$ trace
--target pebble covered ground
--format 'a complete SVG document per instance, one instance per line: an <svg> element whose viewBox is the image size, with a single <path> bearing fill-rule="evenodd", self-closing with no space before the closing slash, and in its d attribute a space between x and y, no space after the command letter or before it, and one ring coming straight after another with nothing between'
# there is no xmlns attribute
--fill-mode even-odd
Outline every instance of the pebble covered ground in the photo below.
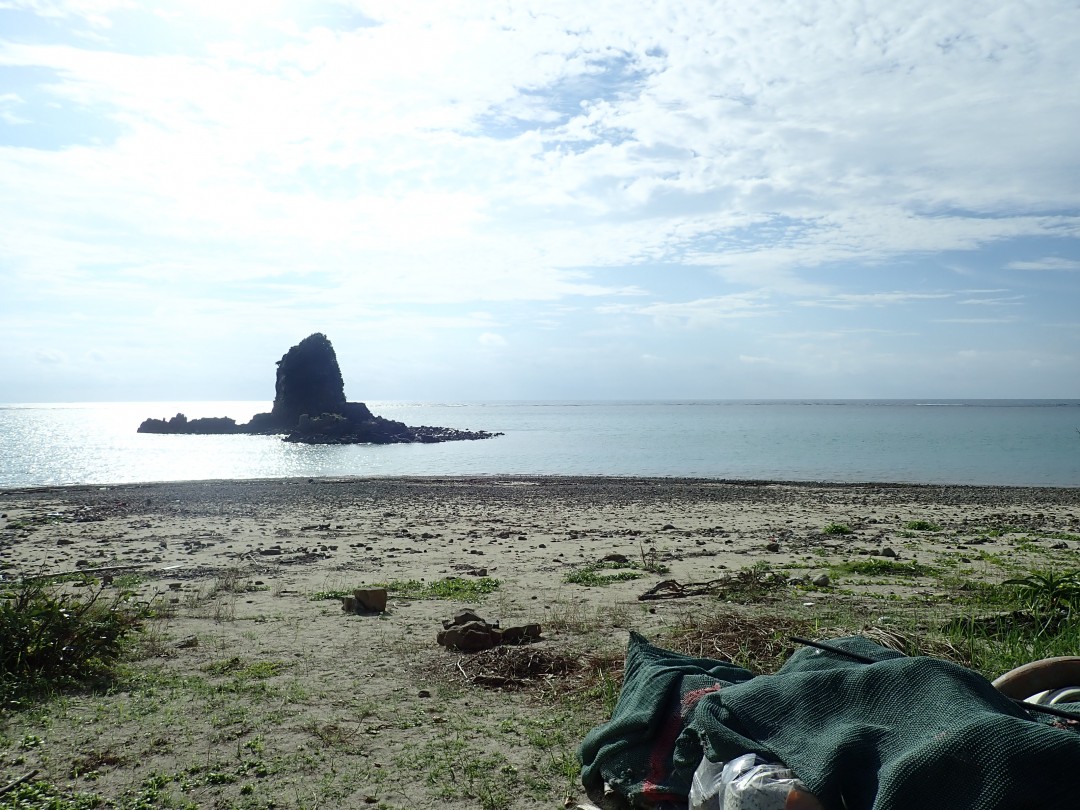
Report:
<svg viewBox="0 0 1080 810"><path fill-rule="evenodd" d="M0 785L33 769L64 790L94 793L123 807L156 790L177 805L226 807L549 808L576 794L574 751L583 732L604 717L605 699L594 691L584 704L570 699L582 690L611 688L601 673L585 684L581 660L617 661L629 628L660 639L706 616L785 609L754 624L820 621L840 606L872 623L890 611L922 611L948 597L950 581L998 581L1028 566L1080 567L1080 489L804 484L671 479L493 477L221 481L5 490L0 495L1 581L84 571L104 584L63 586L110 596L126 589L156 610L144 656L119 690L65 697L41 710L5 718L0 728ZM435 644L443 622L465 606L504 626L539 623L543 638L514 655L498 649L473 658ZM382 583L413 583L410 590L391 590L387 613L376 616L343 614L337 594ZM491 591L465 604L423 589L446 580L498 582ZM864 576L852 566L867 559L912 566L903 577Z"/></svg>

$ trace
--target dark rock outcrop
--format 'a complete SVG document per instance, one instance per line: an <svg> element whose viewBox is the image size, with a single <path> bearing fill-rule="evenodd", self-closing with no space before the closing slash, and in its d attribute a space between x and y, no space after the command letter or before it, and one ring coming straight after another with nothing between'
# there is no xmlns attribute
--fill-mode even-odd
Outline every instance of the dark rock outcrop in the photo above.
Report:
<svg viewBox="0 0 1080 810"><path fill-rule="evenodd" d="M343 379L334 349L326 336L320 333L315 333L306 338L287 352L277 364L275 395L271 416L278 425L295 426L302 415L327 414L343 414L346 403Z"/></svg>
<svg viewBox="0 0 1080 810"><path fill-rule="evenodd" d="M233 419L226 417L209 417L190 420L181 412L170 419L146 419L137 430L141 433L177 434L228 434L241 432L240 428Z"/></svg>
<svg viewBox="0 0 1080 810"><path fill-rule="evenodd" d="M471 610L458 611L453 620L443 620L443 630L437 633L437 643L447 648L466 652L477 652L501 645L528 644L541 639L541 628L539 624L529 624L501 629L498 622L488 622Z"/></svg>
<svg viewBox="0 0 1080 810"><path fill-rule="evenodd" d="M333 347L324 334L315 333L291 348L277 363L274 404L270 412L257 414L243 426L226 417L205 418L189 420L181 413L170 419L147 419L138 428L139 433L179 434L283 434L286 441L314 444L328 444L436 442L492 438L502 434L431 426L413 427L372 414L364 403L346 401L342 375Z"/></svg>

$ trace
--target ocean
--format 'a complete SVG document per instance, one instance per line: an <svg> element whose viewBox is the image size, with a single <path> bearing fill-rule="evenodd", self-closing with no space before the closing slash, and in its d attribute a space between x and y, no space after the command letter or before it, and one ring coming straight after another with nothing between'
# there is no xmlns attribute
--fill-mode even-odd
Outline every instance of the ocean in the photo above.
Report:
<svg viewBox="0 0 1080 810"><path fill-rule="evenodd" d="M860 482L1080 487L1080 400L768 400L758 401L522 402L437 403L367 402L374 413L409 424L504 432L496 439L427 445L352 446L311 446L287 443L273 436L173 436L138 434L135 430L144 418L230 416L241 422L270 407L270 402L220 402L25 404L0 405L0 486L4 488L188 480L339 476L601 475L856 483Z"/></svg>

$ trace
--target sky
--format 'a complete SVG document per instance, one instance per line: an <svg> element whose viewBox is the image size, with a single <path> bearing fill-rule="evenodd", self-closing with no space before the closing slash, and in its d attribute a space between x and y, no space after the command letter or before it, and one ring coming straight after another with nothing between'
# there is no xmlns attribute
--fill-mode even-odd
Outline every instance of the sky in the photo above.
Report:
<svg viewBox="0 0 1080 810"><path fill-rule="evenodd" d="M1074 0L907 0L903 3L809 0L652 1L474 0L0 0L0 402L272 399L276 360L305 336L322 331L335 346L350 400L873 398L1080 398L1080 5Z"/></svg>

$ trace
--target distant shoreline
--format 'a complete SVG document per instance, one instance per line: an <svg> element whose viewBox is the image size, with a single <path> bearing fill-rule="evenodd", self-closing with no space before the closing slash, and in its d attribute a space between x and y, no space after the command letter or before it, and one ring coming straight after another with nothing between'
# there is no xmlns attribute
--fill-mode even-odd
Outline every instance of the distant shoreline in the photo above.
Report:
<svg viewBox="0 0 1080 810"><path fill-rule="evenodd" d="M676 495L694 500L709 499L719 488L744 495L756 492L790 490L795 494L817 490L862 491L943 503L991 503L997 501L1012 503L1080 503L1080 487L952 484L935 483L798 481L667 476L573 475L472 475L457 476L349 476L197 479L182 481L158 481L92 484L84 483L0 488L0 496L57 494L71 497L83 493L95 499L105 493L162 494L166 490L174 490L188 497L235 498L245 490L252 496L268 497L284 489L319 489L323 492L414 490L419 492L452 490L456 494L495 495L508 490L526 490L537 486L547 493L567 497L619 493L624 497L651 497Z"/></svg>

